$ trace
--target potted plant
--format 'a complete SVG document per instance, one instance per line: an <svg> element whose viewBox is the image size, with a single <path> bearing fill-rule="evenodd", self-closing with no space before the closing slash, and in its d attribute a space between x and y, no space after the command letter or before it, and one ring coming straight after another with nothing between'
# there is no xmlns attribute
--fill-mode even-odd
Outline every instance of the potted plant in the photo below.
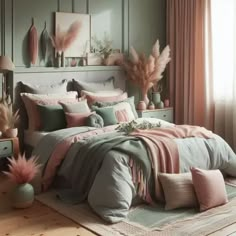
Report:
<svg viewBox="0 0 236 236"><path fill-rule="evenodd" d="M113 50L112 49L112 43L113 41L109 39L109 37L107 33L104 33L104 36L102 40L100 40L95 36L92 37L93 44L92 48L92 52L93 52L98 55L102 57L103 63L104 65L108 65L109 63L109 57L111 54Z"/></svg>
<svg viewBox="0 0 236 236"><path fill-rule="evenodd" d="M11 181L16 185L12 193L12 203L15 208L26 208L31 206L34 200L34 191L33 187L30 183L30 182L35 176L39 171L40 166L37 162L37 158L35 157L30 157L27 161L24 154L22 155L18 155L18 159L12 158L8 158L9 162L9 171L4 171L3 173L7 176L8 176Z"/></svg>
<svg viewBox="0 0 236 236"><path fill-rule="evenodd" d="M15 112L13 112L12 108L12 104L8 104L4 101L3 100L0 104L0 131L3 132L4 136L10 138L16 137L18 133L18 129L16 127L19 121L19 110L18 110Z"/></svg>

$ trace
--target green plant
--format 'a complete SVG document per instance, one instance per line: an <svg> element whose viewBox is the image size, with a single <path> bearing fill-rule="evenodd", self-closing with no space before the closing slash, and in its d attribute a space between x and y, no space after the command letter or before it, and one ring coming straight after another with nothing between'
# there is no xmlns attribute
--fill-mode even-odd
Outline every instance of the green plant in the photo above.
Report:
<svg viewBox="0 0 236 236"><path fill-rule="evenodd" d="M141 123L139 123L134 120L132 121L127 123L123 123L119 125L116 129L117 130L120 132L124 132L124 133L128 134L136 130L137 129L148 129L157 128L161 127L161 126L160 122L156 124L154 124L145 120Z"/></svg>
<svg viewBox="0 0 236 236"><path fill-rule="evenodd" d="M114 41L110 40L110 39L107 33L104 33L104 36L102 40L100 40L95 36L92 37L92 41L93 43L92 47L92 51L96 53L97 54L102 55L104 59L108 58L109 56L112 52L112 42Z"/></svg>

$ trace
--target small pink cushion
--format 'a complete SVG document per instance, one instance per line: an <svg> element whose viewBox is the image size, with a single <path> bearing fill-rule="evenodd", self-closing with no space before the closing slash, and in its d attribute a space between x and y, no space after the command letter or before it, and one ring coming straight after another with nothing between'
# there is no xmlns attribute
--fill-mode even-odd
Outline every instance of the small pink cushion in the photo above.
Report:
<svg viewBox="0 0 236 236"><path fill-rule="evenodd" d="M68 128L73 127L84 126L87 118L88 117L92 114L96 113L94 112L90 112L86 113L65 113L66 117L67 125Z"/></svg>
<svg viewBox="0 0 236 236"><path fill-rule="evenodd" d="M221 205L222 205L228 202L227 194L226 193L225 184L223 176L219 170L204 170L197 168L193 168L192 166L191 171L192 175L192 179L194 187L200 207L200 211L204 211L211 208Z"/></svg>

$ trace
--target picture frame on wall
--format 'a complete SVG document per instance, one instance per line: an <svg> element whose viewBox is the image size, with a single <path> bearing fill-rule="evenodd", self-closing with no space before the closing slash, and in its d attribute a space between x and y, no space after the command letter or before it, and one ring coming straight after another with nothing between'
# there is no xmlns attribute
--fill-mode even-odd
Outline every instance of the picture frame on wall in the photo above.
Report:
<svg viewBox="0 0 236 236"><path fill-rule="evenodd" d="M67 13L63 12L56 12L55 15L55 28L56 30L55 35L56 35L62 32L64 33L68 32L68 31L73 23L78 22L79 22L80 26L80 28L78 34L76 38L66 50L64 53L64 56L67 57L75 58L80 57L85 57L87 53L89 53L90 49L91 21L91 16L88 14Z"/></svg>

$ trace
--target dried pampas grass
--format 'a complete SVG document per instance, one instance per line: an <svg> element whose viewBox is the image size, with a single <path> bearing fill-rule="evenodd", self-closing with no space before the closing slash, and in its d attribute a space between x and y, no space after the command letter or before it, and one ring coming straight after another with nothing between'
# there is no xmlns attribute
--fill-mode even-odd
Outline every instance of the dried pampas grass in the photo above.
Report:
<svg viewBox="0 0 236 236"><path fill-rule="evenodd" d="M124 62L123 65L124 68L127 73L128 77L131 81L139 86L142 90L143 95L147 94L148 90L153 87L154 87L154 91L158 86L158 82L162 79L162 75L164 71L166 66L170 60L170 49L168 45L164 48L164 49L160 54L160 47L159 40L157 40L153 46L151 55L147 58L146 57L143 53L139 55L133 47L131 47L130 52L132 58Z"/></svg>
<svg viewBox="0 0 236 236"><path fill-rule="evenodd" d="M77 37L81 28L82 24L80 21L74 21L76 22L72 23L67 31L62 31L59 25L57 25L56 31L56 35L51 37L52 44L56 51L57 52L63 52L67 50L75 40Z"/></svg>
<svg viewBox="0 0 236 236"><path fill-rule="evenodd" d="M1 102L0 105L0 131L4 132L9 128L14 128L15 126L19 121L19 110L18 110L15 112L13 112L12 107L12 105L5 102Z"/></svg>

